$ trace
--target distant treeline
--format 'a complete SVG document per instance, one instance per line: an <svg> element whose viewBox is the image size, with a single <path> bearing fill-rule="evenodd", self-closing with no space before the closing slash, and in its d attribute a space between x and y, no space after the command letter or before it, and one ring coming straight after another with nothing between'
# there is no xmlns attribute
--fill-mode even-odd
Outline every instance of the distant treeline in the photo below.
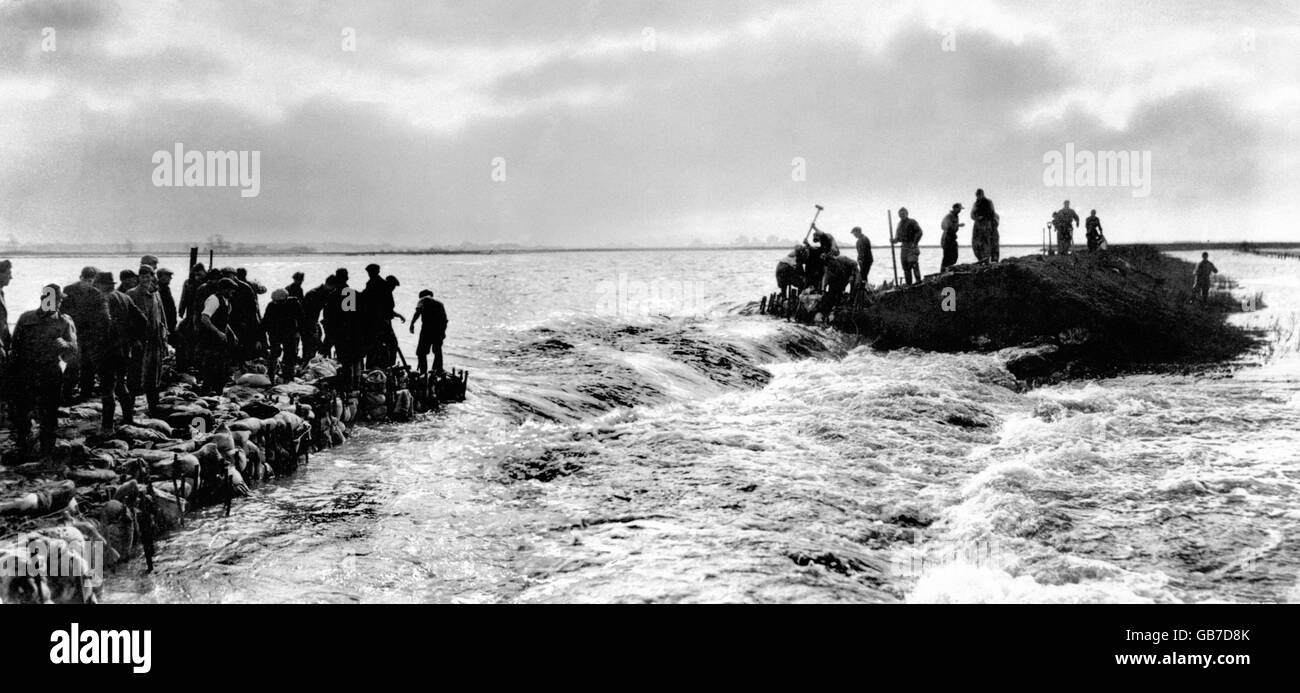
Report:
<svg viewBox="0 0 1300 693"><path fill-rule="evenodd" d="M1300 259L1300 251L1295 250L1297 244L1255 244L1243 242L1236 247L1237 251L1263 256L1291 259Z"/></svg>

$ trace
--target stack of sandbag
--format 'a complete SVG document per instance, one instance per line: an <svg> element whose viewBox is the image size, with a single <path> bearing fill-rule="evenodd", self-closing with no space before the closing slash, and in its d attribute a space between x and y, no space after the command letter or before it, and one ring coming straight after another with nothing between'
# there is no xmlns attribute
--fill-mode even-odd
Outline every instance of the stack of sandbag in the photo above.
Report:
<svg viewBox="0 0 1300 693"><path fill-rule="evenodd" d="M388 376L382 369L366 371L362 379L361 418L368 421L380 421L388 418Z"/></svg>

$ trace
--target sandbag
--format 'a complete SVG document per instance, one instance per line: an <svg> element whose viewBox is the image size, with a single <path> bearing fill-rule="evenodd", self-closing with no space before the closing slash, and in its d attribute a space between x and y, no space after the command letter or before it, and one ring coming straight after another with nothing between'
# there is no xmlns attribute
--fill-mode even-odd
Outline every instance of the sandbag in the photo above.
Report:
<svg viewBox="0 0 1300 693"><path fill-rule="evenodd" d="M158 419L146 418L136 420L136 425L154 430L170 438L173 434L173 427L166 422Z"/></svg>
<svg viewBox="0 0 1300 693"><path fill-rule="evenodd" d="M116 471L109 469L90 468L88 469L75 469L67 471L67 477L79 486L87 486L100 483L113 482L117 480L118 476Z"/></svg>
<svg viewBox="0 0 1300 693"><path fill-rule="evenodd" d="M235 384L239 386L258 388L266 388L271 386L271 381L266 375L258 373L246 373L235 380Z"/></svg>

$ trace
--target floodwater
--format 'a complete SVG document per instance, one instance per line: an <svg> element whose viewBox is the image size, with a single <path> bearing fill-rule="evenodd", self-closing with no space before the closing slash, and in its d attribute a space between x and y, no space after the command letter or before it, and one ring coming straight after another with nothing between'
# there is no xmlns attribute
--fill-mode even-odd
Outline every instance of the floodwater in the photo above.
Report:
<svg viewBox="0 0 1300 693"><path fill-rule="evenodd" d="M1167 602L1300 600L1300 262L1223 252L1211 258L1243 295L1261 291L1267 307L1232 319L1270 332L1270 346L1229 372L1205 375L1149 375L1070 383L1017 394L997 355L874 352L837 333L740 313L742 306L770 290L777 251L559 253L497 256L389 256L375 259L403 282L397 293L399 311L410 311L420 288L432 288L450 313L447 365L471 370L469 400L416 422L361 430L347 445L314 456L298 475L259 487L226 518L216 509L198 512L161 545L154 574L132 565L107 579L107 602ZM312 285L341 265L360 278L370 257L230 258L273 287L301 269ZM48 280L71 281L83 262L21 258L8 294L13 319ZM115 271L129 264L127 257L90 260ZM938 250L924 250L923 269L937 269ZM413 357L414 339L401 330L405 353ZM886 255L872 278L889 271Z"/></svg>

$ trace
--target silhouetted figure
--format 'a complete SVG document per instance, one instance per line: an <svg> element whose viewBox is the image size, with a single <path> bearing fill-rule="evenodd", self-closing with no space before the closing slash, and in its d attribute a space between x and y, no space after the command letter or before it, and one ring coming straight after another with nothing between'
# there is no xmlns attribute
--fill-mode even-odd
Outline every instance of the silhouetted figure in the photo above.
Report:
<svg viewBox="0 0 1300 693"><path fill-rule="evenodd" d="M986 197L982 189L977 189L976 194L976 199L972 206L971 217L974 223L972 234L972 248L979 263L998 262L1000 254L1000 244L998 227L1000 221L992 200Z"/></svg>
<svg viewBox="0 0 1300 693"><path fill-rule="evenodd" d="M1052 223L1057 235L1057 248L1058 254L1063 255L1069 254L1072 249L1074 227L1078 225L1080 220L1076 211L1070 208L1070 200L1065 200L1062 208L1054 213L1052 217Z"/></svg>
<svg viewBox="0 0 1300 693"><path fill-rule="evenodd" d="M140 268L138 285L126 293L140 310L145 319L144 328L131 353L130 388L134 396L145 395L151 416L155 413L159 403L159 393L161 386L163 361L166 355L167 335L166 320L161 298L157 295L157 279L154 271L146 265Z"/></svg>
<svg viewBox="0 0 1300 693"><path fill-rule="evenodd" d="M113 275L109 272L100 272L96 278L96 287L104 297L109 319L102 347L103 351L99 366L100 387L99 392L102 406L101 421L101 432L107 434L112 433L115 403L121 403L123 424L132 424L134 412L134 398L129 389L132 346L144 335L146 319L143 313L128 295L114 288Z"/></svg>
<svg viewBox="0 0 1300 693"><path fill-rule="evenodd" d="M171 283L174 273L169 269L164 268L156 270L157 282L156 292L162 304L167 329L169 336L175 333L178 322L178 314L176 302L171 289Z"/></svg>
<svg viewBox="0 0 1300 693"><path fill-rule="evenodd" d="M240 290L237 280L233 277L223 277L213 285L205 286L204 306L200 312L197 332L198 356L202 373L200 380L205 391L211 394L220 394L224 389L229 367L239 346L239 340L231 325L232 303Z"/></svg>
<svg viewBox="0 0 1300 693"><path fill-rule="evenodd" d="M286 382L292 381L296 370L299 339L305 322L300 301L290 295L286 289L277 289L272 294L272 300L264 314L262 324L266 332L269 355L268 373L273 379L283 357L281 378Z"/></svg>
<svg viewBox="0 0 1300 693"><path fill-rule="evenodd" d="M17 321L12 338L11 368L13 373L12 416L15 437L21 454L26 453L31 431L31 413L35 408L40 426L39 438L41 454L47 455L53 452L56 436L63 375L59 360L70 360L77 350L76 330L72 319L58 312L63 290L55 283L43 287L40 308L22 313Z"/></svg>
<svg viewBox="0 0 1300 693"><path fill-rule="evenodd" d="M824 320L829 321L833 310L839 303L845 290L858 276L858 265L853 259L842 256L833 256L827 263L825 269L826 291L814 310L814 314L819 313L824 316Z"/></svg>
<svg viewBox="0 0 1300 693"><path fill-rule="evenodd" d="M950 211L942 220L941 225L942 234L941 239L941 246L943 254L941 265L941 273L956 264L958 259L959 244L957 235L960 228L966 224L959 222L959 214L964 207L959 203L954 203Z"/></svg>
<svg viewBox="0 0 1300 693"><path fill-rule="evenodd" d="M858 282L864 286L869 283L868 276L874 261L871 244L869 239L864 233L860 227L855 227L851 230L851 234L856 238L856 247L858 267Z"/></svg>
<svg viewBox="0 0 1300 693"><path fill-rule="evenodd" d="M99 371L103 345L109 317L105 297L94 284L99 272L96 267L86 266L81 272L79 281L64 287L60 311L72 319L77 331L79 349L75 357L68 361L64 380L65 386L64 401L78 401L92 396L95 392L95 379Z"/></svg>
<svg viewBox="0 0 1300 693"><path fill-rule="evenodd" d="M1218 273L1217 267L1209 261L1208 252L1203 252L1201 262L1196 265L1195 272L1195 281L1193 289L1194 294L1199 296L1202 304L1207 304L1212 280L1212 276Z"/></svg>
<svg viewBox="0 0 1300 693"><path fill-rule="evenodd" d="M322 313L328 301L337 291L337 278L333 275L329 275L322 284L306 292L302 301L302 305L304 317L304 327L301 335L303 358L308 360L318 354L328 355L329 349L322 340L322 327L320 323Z"/></svg>
<svg viewBox="0 0 1300 693"><path fill-rule="evenodd" d="M789 254L779 260L776 267L776 279L779 291L785 293L788 287L793 287L797 290L803 288L806 284L804 265L807 261L809 252L807 247L800 245L795 247Z"/></svg>
<svg viewBox="0 0 1300 693"><path fill-rule="evenodd" d="M443 348L448 320L445 308L442 303L434 299L431 291L426 289L420 292L418 302L410 322L410 333L414 333L417 321L423 319L417 349L418 368L421 373L428 372L427 357L431 350L434 354L433 371L440 374L443 370Z"/></svg>
<svg viewBox="0 0 1300 693"><path fill-rule="evenodd" d="M304 293L303 284L305 277L304 273L300 272L295 272L292 276L292 283L284 287L289 296L296 298L300 300L304 298Z"/></svg>
<svg viewBox="0 0 1300 693"><path fill-rule="evenodd" d="M919 264L920 251L919 246L923 233L919 223L910 217L906 208L900 208L898 212L899 216L894 241L901 244L900 253L900 259L907 284L919 283L922 279Z"/></svg>
<svg viewBox="0 0 1300 693"><path fill-rule="evenodd" d="M1085 228L1087 247L1090 252L1096 252L1100 247L1101 241L1103 237L1103 228L1094 208L1085 221Z"/></svg>

